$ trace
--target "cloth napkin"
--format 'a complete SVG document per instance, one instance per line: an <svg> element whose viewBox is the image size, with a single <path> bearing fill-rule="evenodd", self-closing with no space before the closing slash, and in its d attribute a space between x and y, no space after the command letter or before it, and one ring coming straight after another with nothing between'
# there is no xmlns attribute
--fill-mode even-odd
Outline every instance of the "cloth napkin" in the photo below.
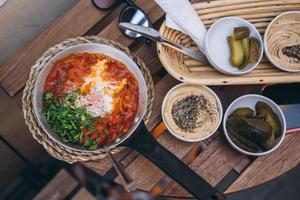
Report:
<svg viewBox="0 0 300 200"><path fill-rule="evenodd" d="M190 36L192 39L196 44L198 48L203 50L204 48L204 39L207 31L204 25L196 12L189 1L187 0L155 0L155 1L166 13L166 26L173 29L180 31Z"/></svg>

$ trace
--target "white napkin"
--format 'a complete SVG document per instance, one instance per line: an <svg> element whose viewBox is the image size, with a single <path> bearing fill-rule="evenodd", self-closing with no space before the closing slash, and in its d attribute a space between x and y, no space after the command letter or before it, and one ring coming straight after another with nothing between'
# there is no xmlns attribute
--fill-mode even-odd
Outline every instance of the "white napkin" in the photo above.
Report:
<svg viewBox="0 0 300 200"><path fill-rule="evenodd" d="M5 4L7 0L0 0L0 7L1 7Z"/></svg>
<svg viewBox="0 0 300 200"><path fill-rule="evenodd" d="M195 43L197 44L198 48L203 50L204 48L204 39L207 31L204 25L194 9L191 4L188 0L155 0L155 1L166 13L166 26L180 31L190 36Z"/></svg>

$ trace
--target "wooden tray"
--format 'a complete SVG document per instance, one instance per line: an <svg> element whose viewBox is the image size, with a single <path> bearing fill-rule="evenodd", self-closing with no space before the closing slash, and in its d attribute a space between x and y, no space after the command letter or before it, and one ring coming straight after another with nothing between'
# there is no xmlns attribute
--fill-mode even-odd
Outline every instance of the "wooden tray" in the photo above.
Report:
<svg viewBox="0 0 300 200"><path fill-rule="evenodd" d="M167 71L175 78L183 82L211 85L225 85L248 84L282 83L296 82L300 82L300 72L296 73L286 72L280 70L268 62L268 60L264 57L259 65L251 72L247 74L239 76L232 76L223 74L217 71L212 66L207 66L184 55L170 48L158 43L157 45L157 49L160 60ZM271 20L276 16L285 11L300 10L300 0L270 0L266 1L258 0L220 0L218 1L214 1L199 3L193 5L199 16L208 29L212 23L221 17L232 16L238 16L245 19L254 24L262 35ZM191 48L197 50L196 46L188 36L180 32L167 27L166 28L165 21L160 28L160 33L166 38Z"/></svg>

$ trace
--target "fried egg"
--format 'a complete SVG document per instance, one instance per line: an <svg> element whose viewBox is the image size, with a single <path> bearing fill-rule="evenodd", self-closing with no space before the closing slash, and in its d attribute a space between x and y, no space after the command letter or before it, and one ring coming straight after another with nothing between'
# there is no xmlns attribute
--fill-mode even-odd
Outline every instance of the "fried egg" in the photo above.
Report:
<svg viewBox="0 0 300 200"><path fill-rule="evenodd" d="M108 60L104 59L99 61L93 66L91 68L91 72L88 76L84 78L84 82L80 89L80 96L75 102L76 106L80 107L84 107L93 117L101 116L112 111L113 109L113 105L114 95L120 92L127 84L126 78L121 81L111 81L103 80L105 70L107 66L106 61Z"/></svg>

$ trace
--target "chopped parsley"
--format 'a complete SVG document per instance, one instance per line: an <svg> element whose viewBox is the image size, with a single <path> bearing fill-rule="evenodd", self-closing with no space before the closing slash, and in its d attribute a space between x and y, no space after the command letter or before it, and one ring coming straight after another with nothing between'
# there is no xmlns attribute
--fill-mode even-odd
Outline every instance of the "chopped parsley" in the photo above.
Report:
<svg viewBox="0 0 300 200"><path fill-rule="evenodd" d="M66 94L63 99L57 98L56 100L53 96L53 93L49 92L44 94L43 99L43 111L42 109L43 114L47 119L52 131L59 135L63 142L68 143L78 143L82 142L83 134L84 134L82 129L89 131L95 130L94 120L95 120L93 116L87 112L85 108L81 107L76 107L75 104L76 99L79 98L79 90L71 93ZM88 136L83 146L88 149L95 149L97 146L97 140L93 140L90 138Z"/></svg>
<svg viewBox="0 0 300 200"><path fill-rule="evenodd" d="M91 150L95 149L99 146L98 145L96 141L98 140L93 140L89 137L88 136L84 144L84 147Z"/></svg>

